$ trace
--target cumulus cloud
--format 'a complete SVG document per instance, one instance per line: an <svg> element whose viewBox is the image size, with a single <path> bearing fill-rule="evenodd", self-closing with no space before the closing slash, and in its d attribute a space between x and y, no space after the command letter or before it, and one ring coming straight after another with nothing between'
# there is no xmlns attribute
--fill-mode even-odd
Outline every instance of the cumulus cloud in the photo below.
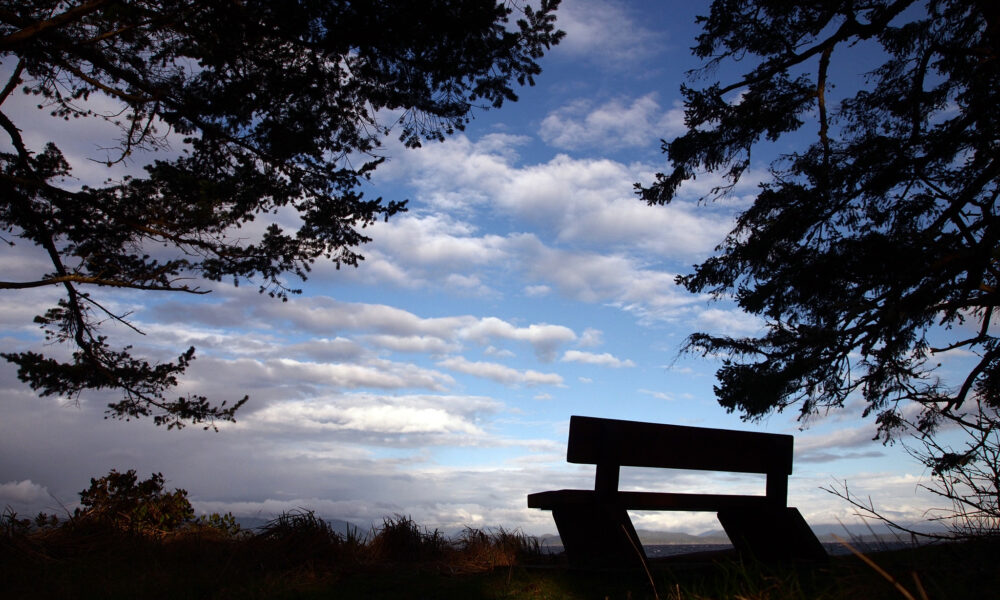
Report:
<svg viewBox="0 0 1000 600"><path fill-rule="evenodd" d="M630 367L635 367L634 362L629 359L622 360L609 353L603 353L599 354L574 350L568 350L564 354L561 360L564 362L575 362L609 367L613 368Z"/></svg>
<svg viewBox="0 0 1000 600"><path fill-rule="evenodd" d="M397 263L405 266L409 269L418 268L452 273L458 270L495 261L504 255L498 245L503 241L501 236L489 234L481 234L470 224L439 213L433 214L403 215L380 225L376 234L378 242L375 247L378 251L395 257Z"/></svg>
<svg viewBox="0 0 1000 600"><path fill-rule="evenodd" d="M648 94L628 102L622 99L614 99L597 106L587 99L576 100L554 111L545 117L541 124L540 135L545 142L554 147L569 150L593 148L605 151L631 147L647 147L655 144L661 139L670 139L685 131L683 109L678 101L671 108L663 111L654 94Z"/></svg>
<svg viewBox="0 0 1000 600"><path fill-rule="evenodd" d="M30 480L23 480L21 481L12 481L4 483L0 483L0 504L32 504L46 499L50 496L46 487L35 483Z"/></svg>
<svg viewBox="0 0 1000 600"><path fill-rule="evenodd" d="M462 357L451 357L438 362L439 366L458 372L495 381L507 385L560 385L564 382L560 375L553 373L544 373L533 370L519 371L513 368L496 363L477 361L470 361Z"/></svg>
<svg viewBox="0 0 1000 600"><path fill-rule="evenodd" d="M406 179L419 191L419 199L433 211L450 212L483 208L551 232L558 242L595 247L618 245L688 262L711 251L732 228L732 209L726 206L698 207L696 201L702 194L685 194L668 206L649 206L634 197L633 183L652 180L654 167L627 165L606 158L590 159L558 155L543 163L518 166L507 157L461 135L404 155L393 176ZM445 225L437 218L420 233L442 237L440 242L428 243L431 247L458 248L454 265L460 267L473 261L510 260L503 239L483 234L476 243L471 237L473 229ZM396 234L386 227L387 242L383 249L381 227L374 231L371 248L386 258L414 267L416 259L426 260L445 255L409 248L403 235L398 243L389 238Z"/></svg>

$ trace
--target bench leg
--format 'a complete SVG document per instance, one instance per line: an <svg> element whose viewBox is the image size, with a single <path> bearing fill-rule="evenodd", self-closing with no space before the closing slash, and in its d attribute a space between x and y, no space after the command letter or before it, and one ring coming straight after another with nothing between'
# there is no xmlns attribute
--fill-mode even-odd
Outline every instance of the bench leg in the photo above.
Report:
<svg viewBox="0 0 1000 600"><path fill-rule="evenodd" d="M571 566L578 567L612 566L617 567L637 567L642 565L646 558L628 514L624 509L598 504L586 504L584 505L571 505L552 509L553 516L566 553Z"/></svg>
<svg viewBox="0 0 1000 600"><path fill-rule="evenodd" d="M727 535L740 554L765 561L802 560L826 560L828 556L825 550L796 508L732 509L719 511L717 516Z"/></svg>

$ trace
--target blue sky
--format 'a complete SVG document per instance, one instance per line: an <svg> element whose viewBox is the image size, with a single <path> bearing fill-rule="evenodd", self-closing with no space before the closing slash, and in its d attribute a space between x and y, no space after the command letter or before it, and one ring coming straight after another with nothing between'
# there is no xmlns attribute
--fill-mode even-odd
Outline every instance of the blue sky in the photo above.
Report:
<svg viewBox="0 0 1000 600"><path fill-rule="evenodd" d="M751 201L773 148L762 151L747 180L725 202L698 202L717 179L704 173L669 207L647 207L633 195L633 182L649 182L665 165L658 141L683 131L679 86L695 63L690 54L698 8L688 3L566 1L558 20L568 37L545 58L537 86L520 90L520 102L478 114L467 130L443 142L408 151L389 138L382 151L389 159L376 173L365 194L409 201L410 211L373 227L358 270L318 264L300 294L284 303L257 295L255 286L216 285L206 297L98 291L105 304L132 312L145 337L110 328L114 340L166 359L194 344L198 355L180 387L218 401L251 395L236 424L220 426L220 432L158 430L151 422L103 421L108 396L87 394L78 402L34 396L6 362L0 368L0 503L25 512L72 506L90 479L114 469L164 473L169 486L186 488L197 510L270 517L285 509L312 508L321 516L367 524L393 514L409 515L427 527L453 530L465 525L519 527L530 533L555 532L549 513L526 509L525 495L534 491L591 485L592 467L565 464L565 441L570 414L795 434L796 460L789 498L813 525L854 521L850 506L818 488L847 480L853 493L871 497L891 516L917 519L935 500L917 487L930 476L898 448L873 443L874 423L862 420L858 404L811 420L803 431L793 412L746 424L717 405L712 390L716 361L677 354L685 337L694 331L751 334L760 323L729 305L690 294L674 284L674 276L707 257L728 232L734 215ZM56 136L83 184L116 175L92 160L114 135L96 123L65 130L26 102L18 111L33 124L28 143ZM626 470L622 486L637 489L763 493L763 480L751 476ZM0 295L0 333L5 348L39 348L44 344L31 318L57 299L57 289ZM698 532L717 527L712 514L636 513L637 528ZM45 271L44 257L21 245L0 255L9 277ZM848 89L858 64L841 64L838 71ZM800 137L780 144L806 140L817 128L807 122Z"/></svg>

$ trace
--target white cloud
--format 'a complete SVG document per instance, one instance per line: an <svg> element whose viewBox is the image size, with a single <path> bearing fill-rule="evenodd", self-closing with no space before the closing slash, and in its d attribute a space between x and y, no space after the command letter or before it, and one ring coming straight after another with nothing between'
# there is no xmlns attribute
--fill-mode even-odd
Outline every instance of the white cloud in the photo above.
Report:
<svg viewBox="0 0 1000 600"><path fill-rule="evenodd" d="M12 481L4 483L0 483L0 504L30 504L39 502L48 498L49 494L46 487L35 483L30 480L24 480L20 481Z"/></svg>
<svg viewBox="0 0 1000 600"><path fill-rule="evenodd" d="M604 151L632 147L647 147L655 144L661 139L670 139L685 132L683 108L676 101L671 109L664 111L656 100L655 94L648 94L633 100L630 104L620 99L614 99L595 107L591 101L583 99L572 102L552 112L542 120L540 134L542 139L553 147L570 150L592 148Z"/></svg>
<svg viewBox="0 0 1000 600"><path fill-rule="evenodd" d="M610 303L645 320L672 320L690 312L695 304L705 301L707 297L693 295L675 284L673 273L643 268L636 260L620 255L564 251L546 247L535 236L526 234L511 240L512 252L525 257L524 266L528 278L548 281L564 295L581 301Z"/></svg>
<svg viewBox="0 0 1000 600"><path fill-rule="evenodd" d="M463 341L485 344L494 339L510 340L528 343L542 359L551 361L560 345L576 340L576 334L569 327L543 323L518 326L496 317L477 317L469 315L424 318L408 311L387 305L343 302L326 297L296 298L284 303L261 303L252 309L255 315L271 323L289 322L298 329L314 335L347 331L360 331L366 335L361 338L390 349L439 352L454 348Z"/></svg>
<svg viewBox="0 0 1000 600"><path fill-rule="evenodd" d="M603 342L603 331L593 328L586 328L580 337L579 346L584 347L595 347L600 346Z"/></svg>
<svg viewBox="0 0 1000 600"><path fill-rule="evenodd" d="M2 253L0 253L0 265L2 265L5 280L10 281L27 282L39 280L43 275L53 270L53 265L49 256L41 247L26 240L19 240L8 232L4 232L4 240L15 242L13 246L2 241ZM61 286L52 286L57 294L61 290ZM30 310L38 311L38 306L29 306ZM21 290L22 295L30 290ZM53 292L49 292L50 297Z"/></svg>
<svg viewBox="0 0 1000 600"><path fill-rule="evenodd" d="M405 177L419 191L418 198L432 210L453 213L481 207L550 232L556 241L580 246L605 248L618 246L634 251L651 252L665 260L689 260L707 255L732 229L732 208L725 204L699 207L695 201L701 194L683 194L680 199L666 206L648 206L635 197L633 183L652 180L654 168L642 165L627 165L608 159L587 159L558 155L543 163L518 167L502 153L484 151L482 146L461 135L402 156L394 176ZM474 229L430 217L419 217L433 220L408 237L385 227L386 242L383 248L383 228L375 228L369 254L412 267L416 258L445 260L449 254L443 249L454 249L456 259L446 264L455 269L496 261L510 262L506 239L488 235L473 239ZM443 239L431 243L432 235ZM422 276L423 270L410 278Z"/></svg>
<svg viewBox="0 0 1000 600"><path fill-rule="evenodd" d="M795 461L801 463L824 463L843 459L860 458L870 458L882 456L885 452L882 445L873 439L876 435L876 428L872 422L864 425L841 429L834 432L823 434L803 434L797 437L795 445Z"/></svg>
<svg viewBox="0 0 1000 600"><path fill-rule="evenodd" d="M446 287L458 293L480 296L495 296L499 294L483 283L482 279L477 275L465 275L453 273L447 276L444 280Z"/></svg>
<svg viewBox="0 0 1000 600"><path fill-rule="evenodd" d="M126 175L137 176L146 175L142 167L156 159L166 160L175 157L185 146L182 136L158 119L153 123L159 134L160 150L156 155L138 148L126 159L108 166L108 160L115 161L121 157L120 141L123 137L123 128L114 124L115 119L103 119L100 115L109 116L121 115L124 104L99 91L90 94L88 98L75 100L74 104L81 109L94 111L94 116L72 120L68 124L62 117L52 116L50 108L38 109L39 97L17 91L4 101L4 112L23 130L23 139L30 152L40 152L48 141L55 142L72 168L71 179L67 182L69 189L84 185L100 186L108 179L120 180ZM10 143L5 135L2 144L9 147Z"/></svg>
<svg viewBox="0 0 1000 600"><path fill-rule="evenodd" d="M709 308L700 312L694 320L696 325L700 330L733 336L753 334L760 331L763 326L763 321L758 317L748 314L737 308L729 309Z"/></svg>
<svg viewBox="0 0 1000 600"><path fill-rule="evenodd" d="M437 355L453 352L460 349L460 344L439 337L424 335L401 335L376 334L359 336L359 340L378 348L399 352L422 353Z"/></svg>
<svg viewBox="0 0 1000 600"><path fill-rule="evenodd" d="M507 385L560 385L564 382L560 375L553 373L544 373L533 370L519 371L510 367L496 363L470 361L462 357L452 357L438 362L439 366L450 369L454 371L488 379Z"/></svg>
<svg viewBox="0 0 1000 600"><path fill-rule="evenodd" d="M349 303L322 296L303 298L295 298L286 303L265 302L253 307L253 314L271 323L290 323L299 329L316 334L327 332L350 331L374 332L400 336L425 335L448 339L454 336L454 331L475 318L466 316L435 318L422 318L407 310L383 304Z"/></svg>
<svg viewBox="0 0 1000 600"><path fill-rule="evenodd" d="M652 31L642 25L636 16L631 13L629 5L621 2L602 0L568 0L558 10L557 26L566 33L566 37L553 51L553 55L558 56L563 54L584 59L621 70L623 64L633 63L657 51L662 41L662 33Z"/></svg>
<svg viewBox="0 0 1000 600"><path fill-rule="evenodd" d="M315 361L330 362L348 361L353 362L363 359L368 353L365 348L353 340L338 337L334 339L320 338L304 342L288 344L262 344L263 352L272 356L279 354L285 357L290 356L302 356ZM192 341L199 348L205 345ZM226 338L232 338L237 336L230 335ZM227 343L232 343L231 339L227 339Z"/></svg>
<svg viewBox="0 0 1000 600"><path fill-rule="evenodd" d="M546 285L530 285L524 287L524 294L529 297L540 297L548 295L551 291L550 287Z"/></svg>
<svg viewBox="0 0 1000 600"><path fill-rule="evenodd" d="M194 388L203 387L219 380L232 382L239 381L243 387L250 388L263 386L302 385L328 386L337 389L373 388L383 389L421 388L441 391L454 382L448 375L411 364L380 359L372 359L363 364L327 363L305 362L286 358L262 360L245 358L230 360L209 356L201 358L190 367L185 385Z"/></svg>
<svg viewBox="0 0 1000 600"><path fill-rule="evenodd" d="M380 252L391 254L397 261L404 265L443 269L450 272L472 265L481 265L498 259L504 254L496 247L503 238L495 235L479 236L472 225L439 214L401 215L379 225L376 235L378 240L375 246Z"/></svg>
<svg viewBox="0 0 1000 600"><path fill-rule="evenodd" d="M568 350L564 354L561 360L564 362L576 362L588 364L604 366L613 368L630 367L635 367L634 362L629 359L623 360L616 357L609 353L603 353L599 354L574 350Z"/></svg>
<svg viewBox="0 0 1000 600"><path fill-rule="evenodd" d="M509 358L515 356L515 353L507 349L499 348L493 346L489 346L482 352L486 355L489 356Z"/></svg>
<svg viewBox="0 0 1000 600"><path fill-rule="evenodd" d="M492 412L499 406L489 399L466 397L436 397L421 396L381 397L366 395L336 397L329 400L290 401L274 403L250 416L244 426L249 428L278 427L306 432L326 431L330 432L347 431L384 435L417 434L461 434L484 437L485 432L472 421L476 412L486 410ZM460 412L453 410L459 404L456 399L466 404Z"/></svg>
<svg viewBox="0 0 1000 600"><path fill-rule="evenodd" d="M40 331L38 324L33 321L34 317L43 313L50 307L54 307L62 295L63 289L52 287L23 290L7 291L0 298L0 326L4 327L7 331L16 330L32 333L36 333ZM16 265L16 260L5 260L0 260L0 266L6 275L8 266ZM37 275L51 270L51 265L46 269L42 269Z"/></svg>
<svg viewBox="0 0 1000 600"><path fill-rule="evenodd" d="M488 340L494 338L524 341L532 345L540 359L547 362L553 360L557 348L562 344L574 341L576 336L572 330L564 326L545 324L532 324L527 327L517 327L503 320L493 317L487 317L461 328L457 333L460 338L484 343Z"/></svg>

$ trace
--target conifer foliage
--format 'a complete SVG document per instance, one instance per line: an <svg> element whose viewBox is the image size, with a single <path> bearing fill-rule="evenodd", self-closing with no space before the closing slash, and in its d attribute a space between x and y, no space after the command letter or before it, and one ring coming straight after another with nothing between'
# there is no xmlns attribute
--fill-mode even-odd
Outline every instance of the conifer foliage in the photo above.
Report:
<svg viewBox="0 0 1000 600"><path fill-rule="evenodd" d="M726 178L712 197L722 196L749 170L751 149L771 141L795 148L771 164L770 175L716 253L678 281L689 290L730 298L766 324L760 335L741 337L696 333L689 338L687 349L723 357L716 390L721 405L753 419L795 405L805 417L824 407L842 407L850 397L862 399L886 441L905 431L927 434L948 420L976 424L977 414L995 415L1000 406L1000 342L996 334L1000 276L1000 227L996 202L1000 189L1000 4L985 0L829 0L814 2L714 0L693 51L707 62L700 76L710 76L720 67L742 69L732 81L684 87L687 133L663 145L671 168L637 192L650 204L670 203L681 184L708 170ZM967 372L960 380L942 381L938 367L952 357L973 357ZM856 58L862 55L877 61L867 73L859 73Z"/></svg>
<svg viewBox="0 0 1000 600"><path fill-rule="evenodd" d="M383 159L377 151L385 135L397 135L409 146L443 138L467 124L475 108L497 107L516 98L514 87L533 83L541 55L563 35L553 27L558 0L540 0L538 7L491 0L364 1L316 0L205 2L192 0L1 0L0 5L0 134L0 225L4 243L37 246L51 265L33 278L0 281L4 293L49 286L61 288L62 300L36 318L51 341L73 348L72 357L27 351L2 354L17 366L20 379L42 394L75 396L86 390L120 390L122 399L109 405L108 416L127 419L148 416L169 427L231 419L244 400L216 405L198 394L172 399L169 392L195 355L192 347L170 362L153 362L111 343L100 324L110 321L134 328L125 315L103 304L94 290L112 288L202 294L212 282L251 282L263 293L284 300L294 291L288 277L304 279L316 259L354 266L363 258L357 249L368 240L361 229L404 210L405 202L366 197L359 187ZM99 158L110 166L174 143L171 154L145 166L145 174L80 188L56 139L37 144L36 124L50 115L63 118L68 132L96 119L119 126L118 140L95 140L93 145L111 149ZM33 96L40 110L26 115L8 101L21 93Z"/></svg>

